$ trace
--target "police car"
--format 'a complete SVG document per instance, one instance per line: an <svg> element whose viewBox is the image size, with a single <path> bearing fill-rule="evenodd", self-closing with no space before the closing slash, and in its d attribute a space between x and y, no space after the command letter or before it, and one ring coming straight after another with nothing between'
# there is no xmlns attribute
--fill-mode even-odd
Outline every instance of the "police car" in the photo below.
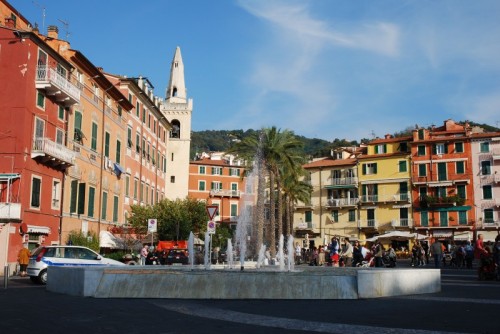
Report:
<svg viewBox="0 0 500 334"><path fill-rule="evenodd" d="M125 265L124 263L103 257L89 248L78 246L42 246L33 251L27 269L27 273L31 280L36 283L45 284L47 283L47 268L50 266L120 266Z"/></svg>

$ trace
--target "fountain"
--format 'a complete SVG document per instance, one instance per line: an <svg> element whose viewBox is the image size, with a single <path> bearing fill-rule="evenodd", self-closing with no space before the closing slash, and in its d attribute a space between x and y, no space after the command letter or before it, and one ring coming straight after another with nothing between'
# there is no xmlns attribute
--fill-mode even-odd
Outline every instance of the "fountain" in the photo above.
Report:
<svg viewBox="0 0 500 334"><path fill-rule="evenodd" d="M100 298L169 298L192 299L347 299L368 298L440 292L440 269L412 269L350 268L314 267L305 266L297 270L294 265L294 241L292 236L287 236L287 255L284 254L284 236L280 235L278 255L280 268L263 265L267 248L262 239L264 216L264 191L265 183L261 157L257 155L252 173L247 178L247 188L243 196L249 196L248 202L245 197L240 198L245 206L239 218L235 235L235 248L239 254L240 270L234 270L233 243L228 239L228 269L212 269L210 254L211 246L209 233L205 233L205 248L204 267L194 268L194 237L191 232L188 242L190 266L130 266L108 267L49 267L50 277L47 286L48 291L73 295ZM259 250L255 268L245 268L245 261L249 255L254 256L257 249ZM254 217L255 192L253 188L257 182L257 203ZM318 288L309 289L312 283ZM288 265L286 271L285 261Z"/></svg>

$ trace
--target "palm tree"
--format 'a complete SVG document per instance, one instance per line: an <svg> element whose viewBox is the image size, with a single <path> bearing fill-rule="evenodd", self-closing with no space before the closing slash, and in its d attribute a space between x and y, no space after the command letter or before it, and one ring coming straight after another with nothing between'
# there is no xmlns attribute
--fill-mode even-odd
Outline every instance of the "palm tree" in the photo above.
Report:
<svg viewBox="0 0 500 334"><path fill-rule="evenodd" d="M284 180L284 184L283 186L285 194L285 208L287 217L286 222L287 235L292 234L293 228L293 213L295 210L295 204L300 201L307 204L310 202L310 198L312 190L312 186L307 181L301 181L297 178L290 175Z"/></svg>

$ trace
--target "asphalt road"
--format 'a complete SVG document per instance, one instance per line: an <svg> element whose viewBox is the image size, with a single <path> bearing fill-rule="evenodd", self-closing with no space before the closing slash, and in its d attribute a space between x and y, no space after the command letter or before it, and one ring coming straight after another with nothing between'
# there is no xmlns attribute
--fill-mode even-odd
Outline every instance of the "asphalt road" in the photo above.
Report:
<svg viewBox="0 0 500 334"><path fill-rule="evenodd" d="M390 298L355 300L178 300L156 299L100 299L76 297L47 292L44 286L36 285L26 278L14 277L10 279L8 287L4 289L2 276L0 291L0 333L214 333L367 333L372 334L383 333L421 334L446 332L461 333L500 333L500 281L478 281L475 270L444 268L442 272L442 291L438 293Z"/></svg>

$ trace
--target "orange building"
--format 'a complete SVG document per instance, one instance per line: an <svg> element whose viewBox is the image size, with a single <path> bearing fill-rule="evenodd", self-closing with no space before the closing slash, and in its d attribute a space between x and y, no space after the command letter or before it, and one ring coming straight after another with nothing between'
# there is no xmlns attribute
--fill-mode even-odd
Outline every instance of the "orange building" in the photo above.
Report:
<svg viewBox="0 0 500 334"><path fill-rule="evenodd" d="M241 213L244 205L242 195L245 188L245 180L243 176L244 167L239 160L234 160L232 156L226 155L222 153L212 153L211 155L203 154L198 160L190 161L189 172L189 197L203 201L208 205L215 205L220 207L214 220L228 224L235 228L238 217Z"/></svg>
<svg viewBox="0 0 500 334"><path fill-rule="evenodd" d="M460 239L460 234L472 230L476 220L474 206L473 171L470 142L471 128L467 123L463 125L457 124L452 120L447 120L442 127L434 127L430 130L421 128L413 130L413 140L411 149L413 216L416 229L421 233L427 233L434 238L451 239Z"/></svg>

